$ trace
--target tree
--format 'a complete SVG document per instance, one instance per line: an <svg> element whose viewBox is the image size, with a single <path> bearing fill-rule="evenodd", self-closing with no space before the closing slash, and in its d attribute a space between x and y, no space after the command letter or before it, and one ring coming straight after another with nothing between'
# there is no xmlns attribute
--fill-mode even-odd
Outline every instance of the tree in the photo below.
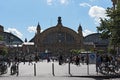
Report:
<svg viewBox="0 0 120 80"><path fill-rule="evenodd" d="M8 54L7 48L5 47L1 47L0 50L0 55L4 56Z"/></svg>
<svg viewBox="0 0 120 80"><path fill-rule="evenodd" d="M85 51L84 49L73 49L69 51L74 55L78 55L82 52L86 52Z"/></svg>
<svg viewBox="0 0 120 80"><path fill-rule="evenodd" d="M3 37L1 35L0 37L0 41L3 41Z"/></svg>
<svg viewBox="0 0 120 80"><path fill-rule="evenodd" d="M80 50L74 49L73 49L69 51L73 54L79 54L80 52Z"/></svg>
<svg viewBox="0 0 120 80"><path fill-rule="evenodd" d="M115 46L119 46L120 44L120 2L118 2L116 8L115 9L113 8L107 8L106 13L108 18L102 19L101 20L100 26L96 28L99 30L98 31L102 32L101 33L101 38L109 39L110 40L110 44Z"/></svg>
<svg viewBox="0 0 120 80"><path fill-rule="evenodd" d="M8 51L7 52L7 47L4 45L3 40L3 36L0 35L0 42L3 44L0 44L0 55L4 56L7 55Z"/></svg>

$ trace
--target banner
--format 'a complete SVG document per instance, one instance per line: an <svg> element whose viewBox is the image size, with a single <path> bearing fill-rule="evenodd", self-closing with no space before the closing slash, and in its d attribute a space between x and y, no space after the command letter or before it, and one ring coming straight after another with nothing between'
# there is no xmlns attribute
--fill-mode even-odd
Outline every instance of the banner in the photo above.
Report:
<svg viewBox="0 0 120 80"><path fill-rule="evenodd" d="M89 55L89 64L96 64L96 54L94 53L89 53L88 57Z"/></svg>

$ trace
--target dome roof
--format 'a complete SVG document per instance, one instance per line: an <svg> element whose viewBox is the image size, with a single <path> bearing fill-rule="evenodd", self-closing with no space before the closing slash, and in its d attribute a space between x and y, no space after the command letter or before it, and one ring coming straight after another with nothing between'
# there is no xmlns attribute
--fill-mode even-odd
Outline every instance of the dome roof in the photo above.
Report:
<svg viewBox="0 0 120 80"><path fill-rule="evenodd" d="M96 44L108 44L109 42L109 40L108 39L104 39L100 38L100 33L94 33L89 35L85 37L84 38L84 42L92 42Z"/></svg>
<svg viewBox="0 0 120 80"><path fill-rule="evenodd" d="M77 36L77 32L76 32L73 30L67 27L63 26L59 27L60 26L54 26L52 27L51 27L47 29L42 32L43 36L45 34L49 34L51 32L65 32L75 35L73 36Z"/></svg>
<svg viewBox="0 0 120 80"><path fill-rule="evenodd" d="M61 17L58 17L58 22L56 26L51 26L53 27L48 28L42 32L40 33L39 37L42 37L40 39L42 42L45 38L46 37L50 35L50 34L55 37L56 36L51 34L62 33L65 35L65 34L69 34L69 36L71 36L77 41L75 42L79 42L80 41L78 37L79 37L77 32L69 28L62 25L62 22ZM35 37L31 39L30 42L34 42L35 38ZM36 35L37 35L37 34L36 33Z"/></svg>
<svg viewBox="0 0 120 80"><path fill-rule="evenodd" d="M4 31L4 26L0 25L0 35L3 36L3 40L7 45L12 44L22 44L23 42L20 38L11 33L5 32Z"/></svg>
<svg viewBox="0 0 120 80"><path fill-rule="evenodd" d="M9 43L14 44L22 44L24 42L22 40L13 34L11 33L5 32L3 34L4 40L6 43L7 44L11 44Z"/></svg>

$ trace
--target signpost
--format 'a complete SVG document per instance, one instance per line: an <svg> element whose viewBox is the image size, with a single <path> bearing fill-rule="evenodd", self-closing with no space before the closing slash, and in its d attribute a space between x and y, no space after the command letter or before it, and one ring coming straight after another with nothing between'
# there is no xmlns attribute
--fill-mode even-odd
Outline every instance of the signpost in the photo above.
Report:
<svg viewBox="0 0 120 80"><path fill-rule="evenodd" d="M87 53L87 73L89 76L89 53Z"/></svg>

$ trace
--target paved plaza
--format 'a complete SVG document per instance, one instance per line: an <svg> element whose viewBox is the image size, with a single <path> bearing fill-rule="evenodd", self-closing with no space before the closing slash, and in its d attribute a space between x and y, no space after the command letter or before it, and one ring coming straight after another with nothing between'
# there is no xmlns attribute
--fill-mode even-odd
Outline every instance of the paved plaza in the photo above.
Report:
<svg viewBox="0 0 120 80"><path fill-rule="evenodd" d="M0 76L0 80L105 80L103 79L102 79L99 77L96 76L101 76L101 74L97 74L96 72L96 68L94 64L90 65L89 66L89 73L88 70L88 66L86 64L82 65L84 64L79 64L81 65L77 66L73 64L70 65L70 72L72 76L69 75L68 66L68 62L67 64L59 65L58 62L54 62L54 72L55 76L53 76L52 67L53 62L46 63L48 62L46 61L42 61L44 62L36 62L38 63L32 62L34 63L29 65L29 64L27 61L25 64L21 63L19 65L19 73L18 77L17 75L10 75L10 68L8 69L8 73ZM35 75L34 72L34 64L36 64L36 76L33 75ZM113 78L115 79L111 79L114 80L120 80L117 78ZM96 77L93 77L94 76Z"/></svg>

